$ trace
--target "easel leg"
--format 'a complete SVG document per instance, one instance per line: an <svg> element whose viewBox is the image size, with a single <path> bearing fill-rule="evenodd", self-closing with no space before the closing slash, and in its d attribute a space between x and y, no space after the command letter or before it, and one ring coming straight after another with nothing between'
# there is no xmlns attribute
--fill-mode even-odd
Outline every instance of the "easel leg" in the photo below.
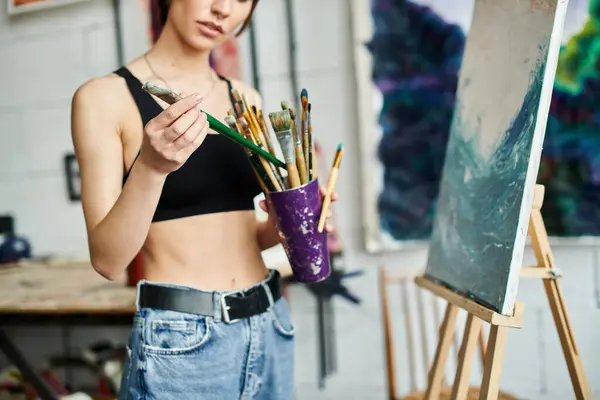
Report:
<svg viewBox="0 0 600 400"><path fill-rule="evenodd" d="M591 398L591 391L575 341L563 295L557 280L545 278L543 282L559 337L577 400ZM556 269L548 235L541 212L544 195L544 187L537 184L529 225L529 234L538 265L541 269L552 271Z"/></svg>
<svg viewBox="0 0 600 400"><path fill-rule="evenodd" d="M425 400L439 400L444 376L444 372L448 354L451 346L455 330L456 321L459 309L458 307L448 302L443 321L440 328L440 337L431 369L429 373L429 378L428 387L424 397Z"/></svg>
<svg viewBox="0 0 600 400"><path fill-rule="evenodd" d="M462 343L460 348L458 360L458 365L455 377L451 399L466 400L469 388L472 364L481 329L481 320L473 315L472 314L468 314L467 320Z"/></svg>
<svg viewBox="0 0 600 400"><path fill-rule="evenodd" d="M481 390L480 395L480 400L497 400L499 393L499 388L507 337L508 332L508 328L504 326L491 325L490 330L484 365L484 370Z"/></svg>
<svg viewBox="0 0 600 400"><path fill-rule="evenodd" d="M561 289L555 280L550 281L546 279L544 285L551 308L555 324L557 328L559 337L569 372L571 378L576 399L586 399L591 397L591 390L587 381L580 356L576 345L563 298Z"/></svg>

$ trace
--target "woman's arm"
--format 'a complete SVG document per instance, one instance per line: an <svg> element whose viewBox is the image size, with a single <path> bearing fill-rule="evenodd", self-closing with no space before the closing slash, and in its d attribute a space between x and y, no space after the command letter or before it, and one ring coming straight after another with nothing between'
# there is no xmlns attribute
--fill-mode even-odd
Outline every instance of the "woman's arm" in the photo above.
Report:
<svg viewBox="0 0 600 400"><path fill-rule="evenodd" d="M261 251L266 250L275 246L279 244L280 240L277 232L270 218L266 221L257 221L257 238L259 246Z"/></svg>
<svg viewBox="0 0 600 400"><path fill-rule="evenodd" d="M112 77L95 79L85 84L75 93L72 104L72 137L81 175L82 189L82 203L86 224L91 262L96 271L108 279L115 279L121 276L145 242L166 176L172 170L183 164L191 152L200 145L204 137L200 133L206 118L199 118L199 113L194 107L199 102L187 98L170 107L149 123L153 129L145 129L144 142L149 142L132 168L125 185L121 188L124 170L120 120L122 105L114 101L116 94L124 90Z"/></svg>
<svg viewBox="0 0 600 400"><path fill-rule="evenodd" d="M124 171L122 146L119 122L119 109L113 106L112 96L119 91L114 82L109 82L107 77L87 82L75 93L72 104L72 136L81 176L81 198L86 224L91 262L96 271L108 279L114 279L120 276L143 245L161 192L165 176L146 168L143 163L135 163L125 186L121 188Z"/></svg>

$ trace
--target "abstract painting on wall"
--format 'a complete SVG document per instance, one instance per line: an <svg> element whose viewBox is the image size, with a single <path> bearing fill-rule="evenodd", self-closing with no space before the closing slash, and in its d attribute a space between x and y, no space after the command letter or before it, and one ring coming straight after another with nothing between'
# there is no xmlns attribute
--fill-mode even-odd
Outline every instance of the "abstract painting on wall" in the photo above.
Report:
<svg viewBox="0 0 600 400"><path fill-rule="evenodd" d="M459 77L454 110L443 170L426 271L426 276L438 281L500 313L512 314L527 234L529 217L547 123L567 4L567 0L539 0L528 2L517 0L476 0L472 23L466 44Z"/></svg>
<svg viewBox="0 0 600 400"><path fill-rule="evenodd" d="M600 60L600 0L570 0L562 46L555 82L538 183L543 184L546 190L543 211L545 223L551 236L566 238L597 238L600 234L600 133L600 70L597 65Z"/></svg>
<svg viewBox="0 0 600 400"><path fill-rule="evenodd" d="M8 13L11 14L21 14L21 13L34 11L77 3L85 0L7 0L8 4Z"/></svg>
<svg viewBox="0 0 600 400"><path fill-rule="evenodd" d="M359 108L362 160L363 208L366 248L371 251L398 249L412 243L426 243L430 239L436 209L442 170L456 100L455 96L466 40L472 24L474 0L399 0L354 0L355 14L370 14L370 25L361 27L355 20L355 53L365 66L357 71L358 97L370 98L370 104L365 103ZM551 237L575 238L600 236L600 137L593 132L600 129L600 85L594 64L600 53L600 0L570 0L568 7L538 181L547 187L543 213Z"/></svg>

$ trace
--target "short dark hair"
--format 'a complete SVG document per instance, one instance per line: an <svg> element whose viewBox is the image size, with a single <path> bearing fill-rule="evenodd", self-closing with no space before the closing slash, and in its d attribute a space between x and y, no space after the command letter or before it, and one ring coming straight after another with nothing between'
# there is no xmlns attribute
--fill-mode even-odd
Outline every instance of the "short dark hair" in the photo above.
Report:
<svg viewBox="0 0 600 400"><path fill-rule="evenodd" d="M167 20L169 8L170 6L171 0L155 0L158 10L158 15L161 26L164 26ZM257 5L259 0L252 0L252 4L250 12L247 18L242 25L241 30L240 28L239 32L235 35L238 36L250 25L252 16L255 9Z"/></svg>

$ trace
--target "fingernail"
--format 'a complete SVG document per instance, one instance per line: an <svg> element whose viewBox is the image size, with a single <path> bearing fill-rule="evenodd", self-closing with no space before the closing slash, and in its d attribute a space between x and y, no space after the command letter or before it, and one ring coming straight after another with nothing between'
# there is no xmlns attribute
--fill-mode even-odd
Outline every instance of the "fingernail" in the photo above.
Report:
<svg viewBox="0 0 600 400"><path fill-rule="evenodd" d="M201 102L203 100L203 96L201 94L197 93L193 96L195 96L195 99L197 102Z"/></svg>

